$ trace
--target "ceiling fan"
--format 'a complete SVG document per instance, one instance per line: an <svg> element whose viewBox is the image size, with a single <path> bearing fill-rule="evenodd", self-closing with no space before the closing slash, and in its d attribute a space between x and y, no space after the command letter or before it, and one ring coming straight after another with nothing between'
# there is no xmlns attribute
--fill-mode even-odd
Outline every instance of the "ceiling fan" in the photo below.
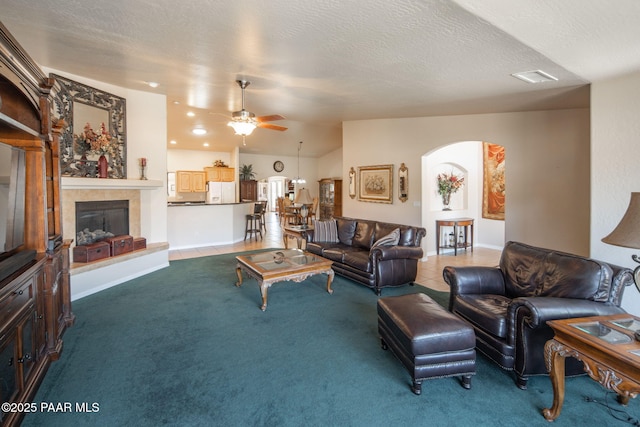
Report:
<svg viewBox="0 0 640 427"><path fill-rule="evenodd" d="M236 80L242 91L242 109L232 113L231 121L229 121L227 125L234 128L236 134L244 137L251 134L256 127L281 131L285 131L289 128L283 126L275 125L267 122L286 119L284 116L278 115L273 115L256 117L254 113L245 110L245 89L251 82L244 80Z"/></svg>

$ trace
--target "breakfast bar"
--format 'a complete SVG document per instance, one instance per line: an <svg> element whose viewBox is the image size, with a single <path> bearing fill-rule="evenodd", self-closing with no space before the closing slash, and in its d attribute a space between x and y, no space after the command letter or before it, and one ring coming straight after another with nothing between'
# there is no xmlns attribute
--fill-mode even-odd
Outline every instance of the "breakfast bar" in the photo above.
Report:
<svg viewBox="0 0 640 427"><path fill-rule="evenodd" d="M253 211L254 202L245 202L241 203L215 204L198 203L188 204L168 204L167 220L168 240L171 250L230 244L243 240L245 233L245 215Z"/></svg>

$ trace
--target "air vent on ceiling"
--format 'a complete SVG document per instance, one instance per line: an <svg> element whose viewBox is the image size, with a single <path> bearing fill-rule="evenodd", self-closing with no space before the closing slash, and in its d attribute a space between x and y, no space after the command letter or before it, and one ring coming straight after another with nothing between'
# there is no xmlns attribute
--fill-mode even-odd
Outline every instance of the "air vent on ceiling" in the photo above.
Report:
<svg viewBox="0 0 640 427"><path fill-rule="evenodd" d="M539 83L551 81L557 81L557 78L541 70L534 70L532 71L522 72L511 74L514 77L524 81L528 83Z"/></svg>

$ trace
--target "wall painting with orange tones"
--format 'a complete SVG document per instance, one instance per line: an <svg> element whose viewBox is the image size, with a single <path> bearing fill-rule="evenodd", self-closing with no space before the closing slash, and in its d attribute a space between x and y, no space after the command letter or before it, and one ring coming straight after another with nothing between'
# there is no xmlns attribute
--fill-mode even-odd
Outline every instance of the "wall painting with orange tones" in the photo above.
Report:
<svg viewBox="0 0 640 427"><path fill-rule="evenodd" d="M483 202L482 217L488 219L505 220L505 148L499 145L483 142L483 162L484 168L483 175Z"/></svg>

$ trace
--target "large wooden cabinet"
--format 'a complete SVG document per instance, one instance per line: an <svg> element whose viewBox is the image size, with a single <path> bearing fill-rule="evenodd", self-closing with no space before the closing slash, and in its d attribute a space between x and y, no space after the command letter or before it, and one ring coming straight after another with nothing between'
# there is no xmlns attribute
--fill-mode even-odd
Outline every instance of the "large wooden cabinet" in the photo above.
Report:
<svg viewBox="0 0 640 427"><path fill-rule="evenodd" d="M240 201L258 201L258 195L257 180L241 180L240 183Z"/></svg>
<svg viewBox="0 0 640 427"><path fill-rule="evenodd" d="M235 182L235 168L223 167L205 167L204 170L206 174L206 181L219 182Z"/></svg>
<svg viewBox="0 0 640 427"><path fill-rule="evenodd" d="M342 180L340 179L325 178L319 181L319 216L320 220L327 220L337 216L342 216Z"/></svg>
<svg viewBox="0 0 640 427"><path fill-rule="evenodd" d="M61 88L41 71L0 22L0 141L24 152L25 190L23 243L14 250L3 255L2 264L9 263L13 266L4 272L0 281L0 402L19 403L31 401L51 362L59 358L63 347L62 337L65 330L75 322L71 308L69 266L69 247L72 241L63 241L60 196L60 133L64 124L52 118L54 111L58 111L56 100ZM24 412L2 411L0 421L3 426L20 424Z"/></svg>
<svg viewBox="0 0 640 427"><path fill-rule="evenodd" d="M203 171L176 171L177 191L179 192L206 192L206 173Z"/></svg>

